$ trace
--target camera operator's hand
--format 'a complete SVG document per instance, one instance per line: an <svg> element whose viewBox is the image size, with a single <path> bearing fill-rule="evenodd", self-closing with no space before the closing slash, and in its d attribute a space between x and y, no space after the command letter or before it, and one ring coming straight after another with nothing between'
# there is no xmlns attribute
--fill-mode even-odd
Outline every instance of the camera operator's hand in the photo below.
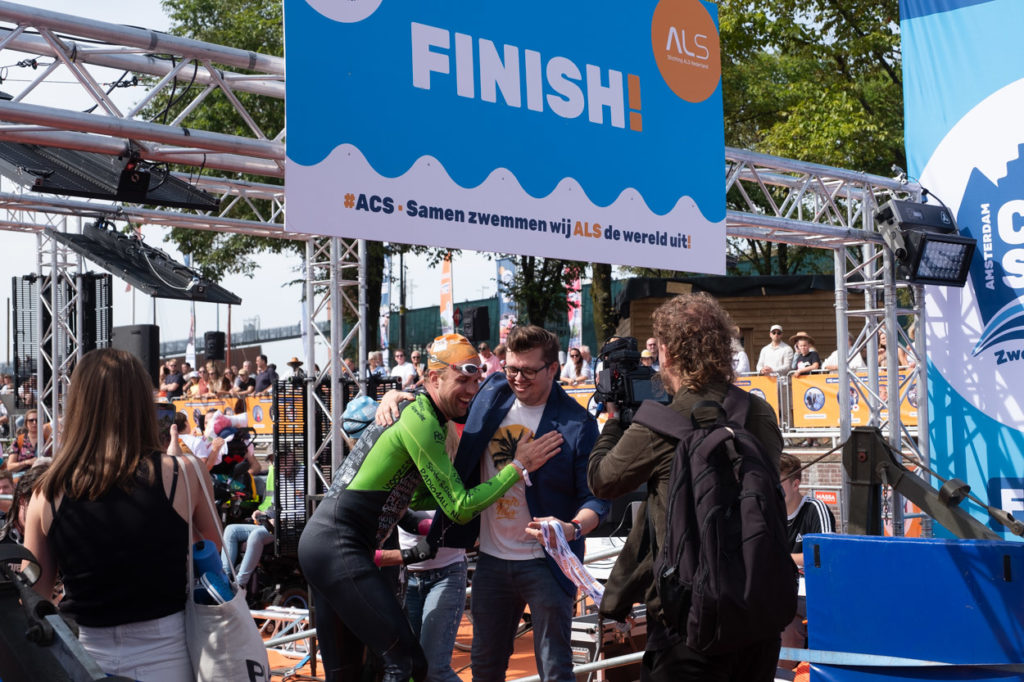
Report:
<svg viewBox="0 0 1024 682"><path fill-rule="evenodd" d="M398 407L401 402L412 400L416 397L411 393L395 390L388 391L381 399L375 415L375 423L380 426L390 426L399 418L400 414Z"/></svg>
<svg viewBox="0 0 1024 682"><path fill-rule="evenodd" d="M538 438L533 438L519 441L513 460L518 463L517 467L525 467L527 472L532 472L537 470L552 457L559 453L564 439L561 434L556 431L551 431Z"/></svg>
<svg viewBox="0 0 1024 682"><path fill-rule="evenodd" d="M407 565L417 563L433 558L437 552L437 547L430 545L426 538L422 538L413 548L401 550L402 564Z"/></svg>
<svg viewBox="0 0 1024 682"><path fill-rule="evenodd" d="M604 410L607 415L609 419L617 419L619 416L619 412L618 408L617 403L609 401L604 403Z"/></svg>

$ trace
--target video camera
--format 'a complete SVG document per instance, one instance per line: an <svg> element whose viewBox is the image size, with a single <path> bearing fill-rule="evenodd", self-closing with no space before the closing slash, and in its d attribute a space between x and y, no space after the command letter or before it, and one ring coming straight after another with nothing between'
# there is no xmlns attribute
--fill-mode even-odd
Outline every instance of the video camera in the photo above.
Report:
<svg viewBox="0 0 1024 682"><path fill-rule="evenodd" d="M631 423L636 411L644 400L653 400L665 404L669 403L669 398L660 379L652 368L641 364L637 340L632 337L622 337L610 341L603 346L598 356L604 368L597 375L595 399L603 403L614 402L618 407L618 418L623 426L627 426Z"/></svg>

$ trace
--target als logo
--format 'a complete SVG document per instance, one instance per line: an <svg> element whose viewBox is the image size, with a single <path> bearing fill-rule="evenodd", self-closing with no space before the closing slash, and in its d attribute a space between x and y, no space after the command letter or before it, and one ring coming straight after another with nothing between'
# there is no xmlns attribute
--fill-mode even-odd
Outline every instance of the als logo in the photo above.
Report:
<svg viewBox="0 0 1024 682"><path fill-rule="evenodd" d="M1019 157L1007 164L1007 174L994 183L975 167L966 186L957 218L962 233L969 231L979 244L969 269L984 328L971 353L976 356L998 344L1012 344L995 351L997 364L1021 359L1024 343L1024 227L1024 143L1018 147Z"/></svg>

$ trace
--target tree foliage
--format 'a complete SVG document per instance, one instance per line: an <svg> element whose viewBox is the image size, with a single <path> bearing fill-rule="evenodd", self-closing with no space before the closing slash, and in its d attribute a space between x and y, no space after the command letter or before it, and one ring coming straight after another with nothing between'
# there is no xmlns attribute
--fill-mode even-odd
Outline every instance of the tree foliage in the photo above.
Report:
<svg viewBox="0 0 1024 682"><path fill-rule="evenodd" d="M172 22L170 32L177 35L221 45L278 56L284 53L282 6L280 2L244 0L163 0L162 7ZM169 235L170 240L181 252L192 255L194 266L210 279L218 281L228 274L244 274L252 276L259 264L258 254L291 250L300 253L305 249L301 241L254 237L246 235L174 228ZM254 133L220 90L215 90L183 121L183 125L203 130L253 137ZM194 71L195 65L182 68L172 89L161 94L146 112L154 122L169 123L201 91L201 87L191 83L190 76ZM266 136L272 138L284 127L284 101L237 91L237 97ZM282 181L271 178L233 174L235 178L274 184ZM243 208L236 216L254 218L253 212Z"/></svg>
<svg viewBox="0 0 1024 682"><path fill-rule="evenodd" d="M566 310L567 286L582 275L585 265L581 262L531 256L508 255L515 265L515 277L510 285L499 283L502 288L517 304L519 321L542 326L557 319Z"/></svg>
<svg viewBox="0 0 1024 682"><path fill-rule="evenodd" d="M721 36L726 144L779 156L883 175L892 175L892 165L905 166L898 0L720 0L719 5ZM730 249L759 274L788 274L813 260L804 247L734 239ZM737 201L730 201L730 208L746 208Z"/></svg>
<svg viewBox="0 0 1024 682"><path fill-rule="evenodd" d="M590 294L595 338L601 343L613 335L616 329L618 320L611 293L612 269L611 264L593 263L591 267L592 276Z"/></svg>

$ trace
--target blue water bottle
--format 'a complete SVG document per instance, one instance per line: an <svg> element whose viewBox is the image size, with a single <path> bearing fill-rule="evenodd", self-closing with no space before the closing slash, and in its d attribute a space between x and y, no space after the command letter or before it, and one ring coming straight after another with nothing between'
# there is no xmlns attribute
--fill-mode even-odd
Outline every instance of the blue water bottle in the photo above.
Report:
<svg viewBox="0 0 1024 682"><path fill-rule="evenodd" d="M193 544L193 559L194 571L197 578L194 587L193 597L196 603L205 604L225 603L233 598L234 592L223 569L219 553L212 542L202 540Z"/></svg>

